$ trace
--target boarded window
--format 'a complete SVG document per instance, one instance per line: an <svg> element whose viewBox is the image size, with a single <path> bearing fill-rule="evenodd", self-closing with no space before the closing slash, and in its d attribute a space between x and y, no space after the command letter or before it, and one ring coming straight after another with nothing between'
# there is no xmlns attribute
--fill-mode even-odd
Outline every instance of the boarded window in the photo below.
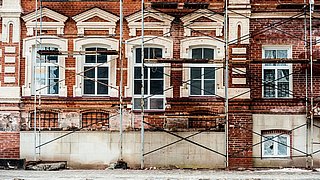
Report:
<svg viewBox="0 0 320 180"><path fill-rule="evenodd" d="M102 112L87 112L82 114L82 128L93 128L95 127L100 128L104 127L108 128L109 126L109 117L108 113Z"/></svg>
<svg viewBox="0 0 320 180"><path fill-rule="evenodd" d="M188 127L191 128L199 128L208 129L216 131L224 131L224 120L220 118L215 114L214 113L203 110L196 110L198 111L191 112L190 115L188 123Z"/></svg>
<svg viewBox="0 0 320 180"><path fill-rule="evenodd" d="M41 111L36 113L36 127L39 128L57 128L59 127L58 122L58 113L53 112ZM30 128L32 128L34 127L35 113L33 112L31 112L30 115Z"/></svg>

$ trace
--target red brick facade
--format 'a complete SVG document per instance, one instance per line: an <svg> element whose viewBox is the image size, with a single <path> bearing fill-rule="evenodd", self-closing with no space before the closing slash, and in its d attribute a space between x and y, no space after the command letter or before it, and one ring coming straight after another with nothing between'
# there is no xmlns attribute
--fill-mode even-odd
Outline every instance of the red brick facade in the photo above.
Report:
<svg viewBox="0 0 320 180"><path fill-rule="evenodd" d="M228 115L229 116L228 139L229 168L249 168L254 166L254 159L255 153L253 145L256 140L254 136L265 130L278 129L267 125L255 132L255 123L263 121L253 115L306 115L305 101L306 87L310 98L310 81L306 84L306 68L310 80L310 64L292 63L292 98L264 98L263 93L263 63L247 63L255 61L261 61L265 46L290 46L293 60L304 59L308 56L304 42L304 16L289 17L301 11L296 9L279 9L279 1L253 1L240 3L234 0L230 7L230 24L229 35L236 33L238 37L243 32L249 31L248 43L236 39L230 43L228 52L224 52L224 47L220 43L224 41L224 28L219 28L219 19L223 22L224 2L220 0L212 0L207 2L211 13L221 15L213 21L210 17L201 17L191 20L190 26L194 23L217 23L216 28L208 27L201 29L193 28L188 36L188 25L183 22L185 16L194 13L197 9L182 8L185 1L179 1L178 9L158 9L162 13L175 18L170 22L169 35L162 29L145 29L144 36L156 36L155 45L158 38L168 39L173 45L172 50L167 50L173 60L183 59L190 54L191 48L209 46L200 39L198 45L186 45L182 42L189 38L209 37L217 44L208 44L215 47L216 54L224 61L224 53L228 54L230 60L229 67L229 81L230 95ZM51 2L43 1L42 6L66 17L63 34L57 34L58 30L43 30L42 35L62 39L67 43L66 48L67 54L64 59L64 70L66 95L46 96L41 97L41 102L37 101L37 110L59 113L59 125L54 124L55 130L86 129L82 125L81 114L89 112L104 112L106 117L110 118L106 126L89 126L91 130L118 130L119 121L118 112L120 103L119 90L115 96L93 96L77 95L76 89L84 83L77 81L79 61L79 54L75 56L75 49L79 46L76 41L94 36L99 37L96 41L87 44L98 44L105 39L120 40L120 22L116 22L114 35L109 29L84 29L83 35L78 35L80 25L74 20L75 16L95 8L120 17L119 2L113 1L93 1ZM168 96L166 98L165 108L159 111L146 110L145 121L151 124L146 129L151 130L162 128L173 130L202 130L208 128L212 131L224 131L225 120L221 118L212 119L212 116L221 116L225 115L224 80L225 70L223 70L225 64L221 63L215 67L218 69L215 81L217 96L191 96L188 89L185 75L189 73L184 63L165 63L169 68ZM21 86L21 101L19 105L21 109L21 130L31 130L33 121L29 119L35 107L33 96L22 88L29 89L32 81L28 82L28 61L26 53L32 50L25 49L28 39L32 38L28 29L29 24L22 19L35 11L35 2L28 0L21 0L22 10L20 44L12 42L12 28L9 26L9 43L1 42L2 55L0 59L1 66L0 81L4 82L4 77L14 77L19 80L12 83L1 83L1 86ZM135 29L135 36L131 36L132 30L126 18L140 11L141 2L133 0L124 1L123 8L124 21L123 26L123 45L121 51L124 68L123 73L123 90L125 113L129 114L124 121L124 126L127 130L140 129L140 110L133 110L133 89L131 81L133 81L133 49L129 50L130 40L141 36L141 29ZM19 158L19 133L8 133L2 132L0 136L0 158ZM320 71L318 67L314 67L313 83L314 97L320 96ZM113 68L115 73L115 86L120 86L120 58L117 58ZM104 19L96 15L82 22L89 23L105 23ZM314 28L313 32L314 40L320 35L318 19L313 21ZM246 12L250 17L248 25L242 16L238 17L233 11ZM4 57L15 56L17 64L4 62ZM20 53L5 53L5 47L15 47ZM17 73L4 73L6 67L15 67ZM157 23L158 19L148 16L145 21L151 23ZM53 23L57 21L49 17L44 17L41 21ZM146 1L145 7L150 9L153 2L159 1ZM233 73L237 68L246 71L241 73ZM278 130L291 130L283 126ZM9 139L15 143L10 144L5 138ZM268 14L269 18L262 18L264 14ZM315 51L318 52L319 46L315 45ZM288 0L280 3L293 3ZM307 37L309 38L309 29L307 28ZM201 4L204 1L193 1ZM184 50L190 53L185 56ZM201 120L194 117L205 117ZM192 121L196 121L193 125L189 125ZM296 4L304 1L295 1ZM312 108L309 103L308 110ZM261 146L259 153L263 151ZM83 44L81 48L87 47Z"/></svg>
<svg viewBox="0 0 320 180"><path fill-rule="evenodd" d="M19 159L20 157L20 133L18 132L0 132L0 158L11 159Z"/></svg>

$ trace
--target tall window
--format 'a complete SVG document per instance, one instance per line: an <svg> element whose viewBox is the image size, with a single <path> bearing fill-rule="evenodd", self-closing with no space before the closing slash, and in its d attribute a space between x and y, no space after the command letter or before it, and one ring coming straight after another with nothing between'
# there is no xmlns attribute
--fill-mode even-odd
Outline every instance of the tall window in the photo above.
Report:
<svg viewBox="0 0 320 180"><path fill-rule="evenodd" d="M109 127L109 117L108 113L102 112L87 112L82 114L82 128L99 127Z"/></svg>
<svg viewBox="0 0 320 180"><path fill-rule="evenodd" d="M59 127L58 122L58 113L52 112L42 111L38 111L36 114L36 127L39 128L57 128ZM34 121L35 115L34 117L34 112L31 112L30 115L30 128L34 128Z"/></svg>
<svg viewBox="0 0 320 180"><path fill-rule="evenodd" d="M57 55L42 55L37 58L36 57L35 66L35 72L36 80L35 87L34 91L41 92L42 95L51 95L58 94L59 92L59 59ZM52 47L45 47L41 49L43 50L54 51L58 51L58 48Z"/></svg>
<svg viewBox="0 0 320 180"><path fill-rule="evenodd" d="M262 157L289 157L290 155L290 135L281 133L279 134L275 134L263 133L262 142Z"/></svg>
<svg viewBox="0 0 320 180"><path fill-rule="evenodd" d="M190 69L190 79L191 77L190 84L190 95L214 95L215 93L215 77L215 67L210 66L206 65L193 65ZM196 48L192 49L192 59L214 59L214 49L208 48Z"/></svg>
<svg viewBox="0 0 320 180"><path fill-rule="evenodd" d="M264 97L273 98L290 97L290 87L292 82L291 81L290 75L291 71L291 65L289 64L271 63L267 63L263 64L263 93ZM286 59L290 57L290 49L288 48L264 48L264 57L262 58L269 59Z"/></svg>
<svg viewBox="0 0 320 180"><path fill-rule="evenodd" d="M151 66L146 66L144 69L144 85L145 109L154 110L164 109L164 67L159 65L153 65ZM142 62L141 55L141 48L135 48L134 83L134 109L141 109L141 96L142 78L142 74L141 69L142 71L141 62ZM162 58L162 48L155 48L149 47L151 48L144 48L144 58L149 59Z"/></svg>
<svg viewBox="0 0 320 180"><path fill-rule="evenodd" d="M108 59L106 54L102 54L96 53L94 52L101 51L105 51L108 49L104 48L93 47L89 48L84 49L91 54L85 56L84 69L84 88L83 93L86 95L108 95L108 90L109 90L108 86L109 80L109 68L107 62Z"/></svg>

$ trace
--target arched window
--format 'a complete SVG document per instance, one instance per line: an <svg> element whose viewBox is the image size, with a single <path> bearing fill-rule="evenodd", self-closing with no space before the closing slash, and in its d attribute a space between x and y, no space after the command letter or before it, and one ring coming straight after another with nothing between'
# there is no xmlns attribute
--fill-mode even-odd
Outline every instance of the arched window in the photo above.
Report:
<svg viewBox="0 0 320 180"><path fill-rule="evenodd" d="M151 110L155 110L164 109L164 67L160 65L154 65L152 66L146 66L144 69L144 88L145 104L145 108ZM136 48L135 51L134 75L134 99L133 103L134 105L134 109L141 110L141 98L142 76L141 68L142 63L141 54L141 48ZM163 52L162 48L152 47L145 47L144 50L144 59L154 59L163 57Z"/></svg>
<svg viewBox="0 0 320 180"><path fill-rule="evenodd" d="M241 43L241 26L242 25L238 24L237 29L237 42L238 44Z"/></svg>
<svg viewBox="0 0 320 180"><path fill-rule="evenodd" d="M59 127L58 120L58 113L54 112L46 111L38 111L36 114L36 127L39 128L57 128ZM30 128L34 128L35 113L33 112L31 112L30 115Z"/></svg>
<svg viewBox="0 0 320 180"><path fill-rule="evenodd" d="M109 114L105 112L84 112L86 113L82 113L82 128L86 128L99 127L104 127L109 128Z"/></svg>

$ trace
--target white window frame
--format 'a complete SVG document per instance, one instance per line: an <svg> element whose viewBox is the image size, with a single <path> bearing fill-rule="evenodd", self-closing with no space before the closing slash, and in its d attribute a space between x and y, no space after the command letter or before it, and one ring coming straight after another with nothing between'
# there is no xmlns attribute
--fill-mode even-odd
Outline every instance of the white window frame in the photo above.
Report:
<svg viewBox="0 0 320 180"><path fill-rule="evenodd" d="M109 62L111 58L110 59L110 55L107 55L107 61L104 63L85 63L86 57L83 58L83 61L82 72L84 72L85 67L94 67L95 73L94 84L95 82L95 93L93 94L85 94L85 83L84 85L85 76L84 78L85 73L82 74L82 85L83 85L82 89L83 93L82 91L83 96L109 96L110 92L110 88L111 89L109 85L110 83L110 67ZM97 79L98 71L98 67L107 67L108 69L108 74L107 81L108 79L108 84L107 89L108 87L108 93L106 94L98 94L98 77ZM108 48L104 46L95 45L93 46L87 46L83 49L90 48L104 48L108 49ZM98 55L97 53L95 56L96 60ZM85 54L84 56L86 56Z"/></svg>
<svg viewBox="0 0 320 180"><path fill-rule="evenodd" d="M189 64L189 77L190 79L188 80L189 88L189 96L216 96L217 92L217 68L214 64ZM214 83L215 87L214 92L216 92L212 95L205 95L204 92L205 92L204 87L204 79L203 72L205 67L208 67L215 68L215 74ZM202 72L201 73L201 94L199 95L195 95L191 94L191 69L195 67L200 67ZM192 57L192 50L195 49L201 48L204 49L204 48L213 49L214 52L213 57L214 55L213 59L215 59L216 55L216 48L211 46L192 46L194 47L190 47L189 55L191 59ZM204 52L202 52L202 57L204 54Z"/></svg>
<svg viewBox="0 0 320 180"><path fill-rule="evenodd" d="M262 94L263 98L292 98L293 85L292 70L292 64L290 63L283 64L285 63L279 64L279 63L275 65L268 65L268 63L263 63L262 66ZM264 86L265 82L264 77L264 71L268 69L270 69L275 71L275 79L279 79L278 78L277 74L279 69L288 69L289 71L289 96L287 97L278 97L278 85L277 81L273 81L276 83L275 93L275 97L266 97L265 95ZM292 58L292 46L286 45L269 45L267 46L263 46L262 49L262 58L265 59L265 51L268 50L285 50L287 51L288 59Z"/></svg>
<svg viewBox="0 0 320 180"><path fill-rule="evenodd" d="M291 136L288 134L277 134L271 133L273 134L263 134L262 139L261 137L262 145L262 150L261 148L262 154L262 158L288 158L292 155L290 154L291 140ZM286 155L278 155L279 150L278 149L279 143L277 143L281 141L279 141L279 137L286 137L287 139L286 146L285 146L287 150ZM266 144L269 141L271 141L273 144L274 149L273 150L273 154L271 155L265 154L265 151L264 151ZM264 139L268 137L275 137L271 140L270 140L266 141L266 139Z"/></svg>
<svg viewBox="0 0 320 180"><path fill-rule="evenodd" d="M32 86L32 91L34 95L37 91L41 91L39 92L41 95L48 96L55 96L59 95L60 88L59 87L60 82L59 81L61 80L60 75L60 70L61 68L59 62L59 58L58 54L53 56L57 56L57 61L56 63L46 62L46 55L38 55L35 48L33 48L33 55L34 59L33 64L34 71L35 72L32 77L33 83L36 86ZM53 78L49 78L48 75L50 74L49 69L49 67L57 67L59 72L57 73L59 74L58 78L54 78L59 80L57 81L58 87L58 92L53 94L54 93L48 93L48 88L52 87L51 86L48 81ZM43 47L39 48L40 51L40 49L44 50L44 48L56 48L58 51L58 47L54 45L41 45ZM35 77L33 76L37 75L38 69L40 72L39 71L40 75L36 77L36 83L34 83ZM38 84L41 82L39 81L44 81L44 85ZM45 72L42 72L43 68Z"/></svg>
<svg viewBox="0 0 320 180"><path fill-rule="evenodd" d="M135 57L134 58L135 54L134 52L136 47L141 47L141 37L136 37L126 40L125 45L125 52L124 54L127 59L128 63L128 73L127 84L125 87L125 97L128 97L133 98L134 96L134 83L133 85L134 79L134 71L133 73L134 67ZM144 44L145 47L159 47L163 48L163 53L162 51L163 58L173 58L173 41L171 38L156 36L145 36L144 39L145 43ZM169 76L167 76L171 74L171 70L170 63L162 63L160 64L164 66L164 73L168 75L164 75L164 90L166 90L164 93L165 101L165 105L166 103L166 98L172 98L173 96L173 89L170 83L171 80ZM130 107L128 108L134 109L133 104L131 104L127 106ZM164 111L164 109L162 110L155 110L158 111ZM145 64L146 66L150 64Z"/></svg>
<svg viewBox="0 0 320 180"><path fill-rule="evenodd" d="M158 111L163 111L165 108L165 93L164 91L162 95L154 95L150 94L150 80L151 82L150 75L150 68L155 67L162 67L164 72L162 73L165 73L165 64L163 63L154 63L156 64L150 63L146 63L143 65L148 66L145 68L148 68L148 80L147 78L148 85L147 94L144 94L145 101L147 101L147 107L145 107L145 110ZM137 48L141 48L141 46L137 46L134 48L133 59L134 63L133 74L133 86L132 91L133 97L132 102L134 111L135 110L141 110L141 108L135 109L135 102L134 104L135 99L141 99L141 95L142 94L138 95L134 94L134 79L135 81L134 74L134 69L135 67L139 67L142 68L142 63L136 63L136 53L135 53ZM162 109L151 109L150 106L151 99L163 99L163 102ZM162 58L164 55L164 48L158 45L149 45L144 47L145 48L158 48L162 49ZM165 78L165 74L163 74L163 92L165 89L165 85L166 83ZM138 102L140 103L141 100Z"/></svg>
<svg viewBox="0 0 320 180"><path fill-rule="evenodd" d="M188 59L192 58L192 48L210 48L214 49L214 59L217 60L223 60L225 52L224 51L224 43L221 41L204 36L201 36L197 37L191 37L183 39L180 42L180 57L183 58L188 58ZM208 64L183 63L182 76L182 81L188 83L182 83L182 86L180 86L180 96L183 97L193 97L191 96L190 95L190 86L188 85L190 81L190 67L199 65L204 66L211 66L216 68L220 68L215 70L215 95L218 96L223 97L225 93L224 94L223 77L223 64L220 63ZM211 96L213 95L208 95Z"/></svg>
<svg viewBox="0 0 320 180"><path fill-rule="evenodd" d="M118 97L119 90L118 92L119 87L117 86L116 85L116 73L117 65L116 60L118 57L118 55L108 55L108 62L107 64L109 68L109 76L108 80L109 84L108 95L88 95L83 93L84 91L84 87L83 83L84 81L82 76L76 75L76 82L74 86L73 87L73 96L76 97L91 97L95 96L96 97L106 96L113 97ZM119 51L119 40L112 38L106 38L103 37L99 38L79 38L74 40L74 51L85 51L85 48L96 47L107 48L108 50L112 50ZM73 55L76 60L76 68L75 70L76 74L84 75L83 71L84 69L85 55L80 56L78 55Z"/></svg>
<svg viewBox="0 0 320 180"><path fill-rule="evenodd" d="M22 55L25 59L25 83L22 87L22 96L30 96L34 94L33 92L34 78L33 79L34 68L33 68L35 57L35 48L36 38L34 37L28 37L30 38L25 38L23 41L23 50ZM59 52L60 51L67 51L68 45L68 40L55 36L42 36L42 41L41 46L43 47L47 46L58 47ZM67 95L67 86L65 85L65 81L59 81L59 93L54 95L55 96L66 97ZM65 67L65 59L68 55L59 55L58 58L58 63L60 67ZM65 68L59 68L59 80L65 79Z"/></svg>

